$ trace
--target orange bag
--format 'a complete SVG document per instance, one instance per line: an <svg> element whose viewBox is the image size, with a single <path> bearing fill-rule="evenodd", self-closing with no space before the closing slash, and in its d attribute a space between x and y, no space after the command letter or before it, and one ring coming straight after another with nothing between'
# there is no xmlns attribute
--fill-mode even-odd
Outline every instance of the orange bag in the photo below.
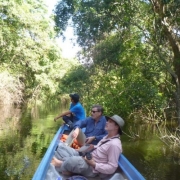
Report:
<svg viewBox="0 0 180 180"><path fill-rule="evenodd" d="M75 149L79 149L81 147L78 143L76 139L75 139L71 146L71 147ZM64 134L63 133L60 139L62 142L65 142L68 137L68 135Z"/></svg>
<svg viewBox="0 0 180 180"><path fill-rule="evenodd" d="M65 142L68 136L69 135L63 134L62 135L60 139L62 142Z"/></svg>

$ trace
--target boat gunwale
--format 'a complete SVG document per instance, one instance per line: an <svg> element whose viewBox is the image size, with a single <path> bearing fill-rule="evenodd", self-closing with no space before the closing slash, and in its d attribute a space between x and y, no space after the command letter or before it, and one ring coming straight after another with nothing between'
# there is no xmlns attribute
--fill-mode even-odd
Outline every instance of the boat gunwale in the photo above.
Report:
<svg viewBox="0 0 180 180"><path fill-rule="evenodd" d="M48 170L48 168L54 154L55 150L56 149L59 142L60 137L61 139L62 133L66 128L66 126L64 125L62 126L61 126L55 135L48 148L45 154L38 167L39 168L37 168L32 180L41 180L45 179L46 174Z"/></svg>
<svg viewBox="0 0 180 180"><path fill-rule="evenodd" d="M62 135L65 130L68 130L68 128L66 125L62 125L57 132L54 137L43 158L38 167L32 179L33 180L44 180L48 170L48 168L53 156ZM119 161L118 159L118 164L121 169L125 175L128 179L128 180L132 180L136 179L137 180L145 180L145 179L141 174L130 162L123 154L120 154ZM129 171L131 172L128 172Z"/></svg>

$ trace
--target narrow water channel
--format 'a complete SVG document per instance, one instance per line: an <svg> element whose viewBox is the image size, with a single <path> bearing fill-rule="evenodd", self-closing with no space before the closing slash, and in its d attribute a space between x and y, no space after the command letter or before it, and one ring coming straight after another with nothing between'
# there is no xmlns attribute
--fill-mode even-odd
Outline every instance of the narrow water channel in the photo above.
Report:
<svg viewBox="0 0 180 180"><path fill-rule="evenodd" d="M49 104L30 110L23 111L20 121L18 117L21 113L15 109L16 113L12 110L4 115L2 114L6 111L1 112L3 119L1 117L0 119L0 180L28 180L32 179L34 173L55 134L62 122L61 119L54 123L53 119L56 115L65 110L68 106L64 107L59 105ZM155 127L149 125L136 127L135 131L136 133L132 135L132 129L128 123L127 123L124 129L125 134L121 138L125 155L130 161L143 175L148 180L180 180L180 161L159 139ZM139 135L141 137L134 138ZM9 115L11 111L11 116Z"/></svg>

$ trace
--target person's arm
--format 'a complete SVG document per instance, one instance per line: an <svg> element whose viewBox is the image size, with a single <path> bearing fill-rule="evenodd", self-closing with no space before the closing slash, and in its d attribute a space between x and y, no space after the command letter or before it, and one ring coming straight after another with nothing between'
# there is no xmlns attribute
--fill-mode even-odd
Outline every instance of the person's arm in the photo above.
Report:
<svg viewBox="0 0 180 180"><path fill-rule="evenodd" d="M70 110L67 111L61 114L54 118L54 122L55 121L60 118L66 115L68 115L72 113Z"/></svg>
<svg viewBox="0 0 180 180"><path fill-rule="evenodd" d="M78 103L76 104L72 107L70 109L73 114L77 114L80 110L79 104Z"/></svg>
<svg viewBox="0 0 180 180"><path fill-rule="evenodd" d="M86 119L79 121L76 122L73 127L74 129L78 128L82 128L86 127L87 123L89 118L86 118Z"/></svg>
<svg viewBox="0 0 180 180"><path fill-rule="evenodd" d="M79 134L80 128L86 127L87 121L88 118L85 119L81 121L77 121L73 126L74 132L73 130L72 136L73 138L77 138L78 134Z"/></svg>
<svg viewBox="0 0 180 180"><path fill-rule="evenodd" d="M80 129L78 127L75 129L74 130L72 133L72 138L77 138L77 137L79 134Z"/></svg>
<svg viewBox="0 0 180 180"><path fill-rule="evenodd" d="M95 128L95 130L92 134L91 137L87 137L89 138L88 143L92 143L94 140L94 143L96 143L100 141L103 137L107 135L107 131L105 130L106 122L107 122L104 116L103 115L97 124ZM99 128L99 131L96 131L98 130ZM97 130L96 129L97 127Z"/></svg>
<svg viewBox="0 0 180 180"><path fill-rule="evenodd" d="M99 135L95 135L100 133L98 132L99 133L95 132L97 133L93 133L93 135L87 138L87 139L86 143L89 144L93 142L94 141L97 143L98 142L105 136L107 135L107 131L104 129L100 131L102 133ZM104 125L100 124L101 127L104 127L102 126Z"/></svg>
<svg viewBox="0 0 180 180"><path fill-rule="evenodd" d="M85 156L84 159L88 164L94 168L95 168L96 164L96 163L93 158L90 160L88 160Z"/></svg>
<svg viewBox="0 0 180 180"><path fill-rule="evenodd" d="M86 138L86 142L84 143L88 144L92 144L90 143L94 140L96 140L96 136L93 136Z"/></svg>
<svg viewBox="0 0 180 180"><path fill-rule="evenodd" d="M106 163L97 163L96 161L95 166L95 170L101 173L106 174L111 174L115 172L118 166L118 161L120 154L122 151L118 146L112 145L111 145L108 150L108 162Z"/></svg>
<svg viewBox="0 0 180 180"><path fill-rule="evenodd" d="M93 140L98 140L99 141L105 136L108 134L106 130L104 130L104 132L100 135L95 136L97 135L95 135Z"/></svg>

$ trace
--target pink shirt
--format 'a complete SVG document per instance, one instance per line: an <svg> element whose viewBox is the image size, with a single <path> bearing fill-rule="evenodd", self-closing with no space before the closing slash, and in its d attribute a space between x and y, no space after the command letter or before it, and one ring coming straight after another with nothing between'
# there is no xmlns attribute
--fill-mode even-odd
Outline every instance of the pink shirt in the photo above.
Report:
<svg viewBox="0 0 180 180"><path fill-rule="evenodd" d="M106 136L94 147L97 148L92 153L93 158L96 163L95 169L93 169L93 173L111 174L115 172L118 166L118 161L120 154L121 152L122 154L122 147L121 142L119 136L120 135L113 136L119 138L107 138L107 136ZM108 139L109 141L101 145L101 143L107 141Z"/></svg>

